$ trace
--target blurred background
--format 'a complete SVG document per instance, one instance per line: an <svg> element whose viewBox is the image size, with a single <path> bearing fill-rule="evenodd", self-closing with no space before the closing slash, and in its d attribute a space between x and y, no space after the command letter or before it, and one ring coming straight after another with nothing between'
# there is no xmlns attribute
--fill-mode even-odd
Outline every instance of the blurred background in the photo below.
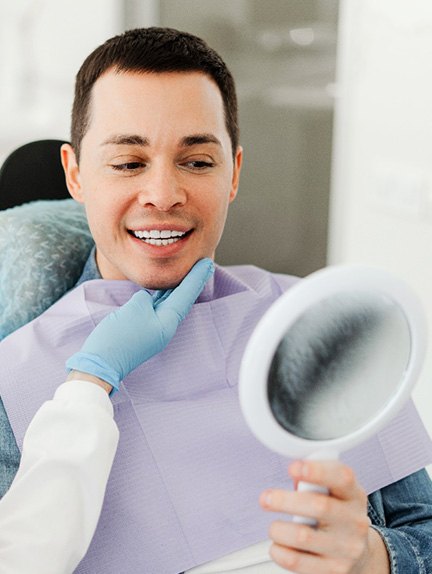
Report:
<svg viewBox="0 0 432 574"><path fill-rule="evenodd" d="M331 263L363 263L383 267L405 279L422 298L432 331L432 6L429 0L165 0L14 0L0 3L0 161L18 145L40 138L68 138L74 77L84 58L105 39L128 28L152 25L176 27L202 36L223 56L237 80L240 104L241 141L246 153L240 192L231 209L224 237L217 254L218 262L226 264L251 263L274 271L304 275ZM432 352L414 396L423 418L432 434Z"/></svg>

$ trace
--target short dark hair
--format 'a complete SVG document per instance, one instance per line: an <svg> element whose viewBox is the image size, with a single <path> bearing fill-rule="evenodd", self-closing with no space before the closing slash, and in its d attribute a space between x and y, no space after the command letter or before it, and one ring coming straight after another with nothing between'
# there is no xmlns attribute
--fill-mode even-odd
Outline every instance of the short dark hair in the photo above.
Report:
<svg viewBox="0 0 432 574"><path fill-rule="evenodd" d="M111 68L119 72L156 73L171 72L201 72L207 75L218 85L223 101L226 127L230 138L234 157L238 146L239 136L237 99L234 80L222 58L200 38L188 33L169 28L152 27L129 30L108 40L97 48L86 58L76 77L74 102L72 111L71 140L77 159L79 162L81 142L88 129L91 112L90 108L92 88L98 78Z"/></svg>

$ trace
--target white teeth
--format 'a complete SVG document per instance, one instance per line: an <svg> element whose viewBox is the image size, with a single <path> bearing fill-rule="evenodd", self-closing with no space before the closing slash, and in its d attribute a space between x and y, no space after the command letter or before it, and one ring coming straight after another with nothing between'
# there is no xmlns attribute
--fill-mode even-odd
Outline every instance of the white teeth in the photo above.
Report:
<svg viewBox="0 0 432 574"><path fill-rule="evenodd" d="M186 234L186 232L175 230L145 230L143 231L132 231L133 235L138 238L151 245L164 246L177 242L180 238Z"/></svg>
<svg viewBox="0 0 432 574"><path fill-rule="evenodd" d="M182 237L185 233L185 232L174 230L146 230L142 231L133 231L133 233L137 238L142 239L158 239L162 238L164 239L168 239L172 237Z"/></svg>
<svg viewBox="0 0 432 574"><path fill-rule="evenodd" d="M171 244L177 242L180 238L160 239L156 239L150 238L152 239L144 239L144 242L153 245L163 246Z"/></svg>

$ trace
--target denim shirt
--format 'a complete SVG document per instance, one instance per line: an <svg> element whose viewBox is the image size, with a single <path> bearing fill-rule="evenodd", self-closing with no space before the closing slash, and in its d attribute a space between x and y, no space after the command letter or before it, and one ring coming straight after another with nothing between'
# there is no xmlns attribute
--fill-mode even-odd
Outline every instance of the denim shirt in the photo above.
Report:
<svg viewBox="0 0 432 574"><path fill-rule="evenodd" d="M391 574L432 574L432 483L427 472L423 469L369 495L368 500L368 515L375 530L382 536L388 552L391 566ZM0 498L8 490L18 469L20 458L20 453L1 399L0 400ZM87 261L77 285L85 281L101 278L95 259L95 249L93 249Z"/></svg>

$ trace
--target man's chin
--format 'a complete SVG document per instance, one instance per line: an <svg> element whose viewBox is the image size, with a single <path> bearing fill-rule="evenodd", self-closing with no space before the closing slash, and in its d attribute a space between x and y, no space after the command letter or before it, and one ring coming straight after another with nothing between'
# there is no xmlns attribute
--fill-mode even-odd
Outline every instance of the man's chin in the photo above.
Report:
<svg viewBox="0 0 432 574"><path fill-rule="evenodd" d="M173 289L178 286L178 285L181 281L181 280L177 282L138 282L137 284L141 287L148 290L164 290Z"/></svg>
<svg viewBox="0 0 432 574"><path fill-rule="evenodd" d="M193 265L184 269L177 269L170 272L164 271L138 278L135 282L145 289L154 290L163 290L172 289L178 286L191 269Z"/></svg>
<svg viewBox="0 0 432 574"><path fill-rule="evenodd" d="M128 261L126 265L116 267L112 264L106 265L106 259L98 258L98 251L96 251L96 259L99 270L103 278L108 279L119 279L128 280L138 285L143 288L151 290L164 290L176 288L192 268L197 261L205 257L213 257L211 256L202 254L195 259L196 255L194 257L171 259L172 260L164 259L133 265Z"/></svg>

